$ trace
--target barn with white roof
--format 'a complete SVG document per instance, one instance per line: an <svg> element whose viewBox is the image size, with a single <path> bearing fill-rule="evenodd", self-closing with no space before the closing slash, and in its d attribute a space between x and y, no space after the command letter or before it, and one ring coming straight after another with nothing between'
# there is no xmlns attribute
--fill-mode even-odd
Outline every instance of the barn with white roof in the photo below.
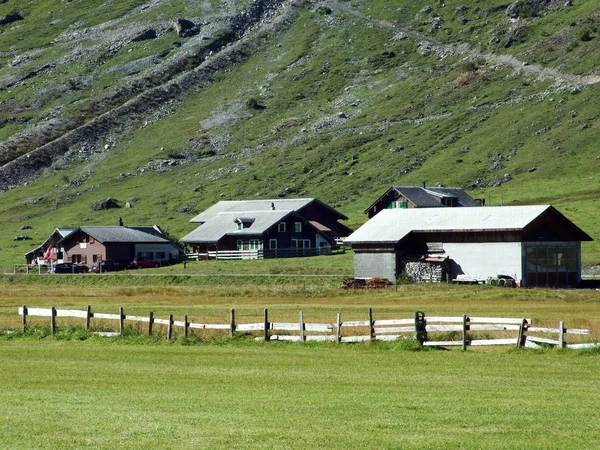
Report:
<svg viewBox="0 0 600 450"><path fill-rule="evenodd" d="M481 280L506 275L512 277L523 287L544 286L577 286L581 280L581 242L593 239L553 207L548 205L525 206L473 207L424 209L391 209L382 211L346 239L354 251L354 278L384 277L394 281L405 273L408 266L414 271L415 264L428 264L443 268L436 272L438 281L463 277Z"/></svg>

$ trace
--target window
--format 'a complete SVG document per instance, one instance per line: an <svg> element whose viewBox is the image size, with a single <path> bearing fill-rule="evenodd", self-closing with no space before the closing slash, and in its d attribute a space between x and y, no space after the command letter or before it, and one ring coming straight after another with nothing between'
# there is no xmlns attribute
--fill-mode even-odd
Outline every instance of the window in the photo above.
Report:
<svg viewBox="0 0 600 450"><path fill-rule="evenodd" d="M297 249L306 249L311 248L311 241L307 239L301 240L303 239L292 239L292 248Z"/></svg>
<svg viewBox="0 0 600 450"><path fill-rule="evenodd" d="M238 240L237 243L237 250L243 250L243 242L242 240Z"/></svg>
<svg viewBox="0 0 600 450"><path fill-rule="evenodd" d="M577 275L577 255L576 248L572 247L532 246L527 248L526 254L527 262L527 280L528 286L568 286L575 283Z"/></svg>
<svg viewBox="0 0 600 450"><path fill-rule="evenodd" d="M295 222L294 225L294 232L299 233L302 231L302 223L300 222Z"/></svg>
<svg viewBox="0 0 600 450"><path fill-rule="evenodd" d="M94 238L90 236L89 239L89 243L91 244L95 243L95 239Z"/></svg>
<svg viewBox="0 0 600 450"><path fill-rule="evenodd" d="M277 239L270 239L269 242L269 249L277 249Z"/></svg>
<svg viewBox="0 0 600 450"><path fill-rule="evenodd" d="M407 209L408 207L408 202L406 201L393 201L388 205L387 209Z"/></svg>
<svg viewBox="0 0 600 450"><path fill-rule="evenodd" d="M81 263L82 261L82 255L80 254L73 254L70 258L70 262L77 264Z"/></svg>
<svg viewBox="0 0 600 450"><path fill-rule="evenodd" d="M253 250L260 250L261 244L260 240L252 240L251 238L250 243L250 249Z"/></svg>
<svg viewBox="0 0 600 450"><path fill-rule="evenodd" d="M165 259L166 255L165 256L165 252L156 252L155 254L155 258L158 259Z"/></svg>
<svg viewBox="0 0 600 450"><path fill-rule="evenodd" d="M286 232L286 223L284 222L280 222L278 225L278 232L282 233Z"/></svg>

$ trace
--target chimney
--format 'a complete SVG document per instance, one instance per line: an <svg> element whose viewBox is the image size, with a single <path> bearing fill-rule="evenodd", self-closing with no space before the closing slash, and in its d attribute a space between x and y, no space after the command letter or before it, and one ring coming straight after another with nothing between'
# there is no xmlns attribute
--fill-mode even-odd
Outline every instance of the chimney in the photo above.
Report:
<svg viewBox="0 0 600 450"><path fill-rule="evenodd" d="M271 204L271 210L275 210L275 206L273 201Z"/></svg>
<svg viewBox="0 0 600 450"><path fill-rule="evenodd" d="M426 181L423 181L422 183L422 187L425 188L426 188Z"/></svg>
<svg viewBox="0 0 600 450"><path fill-rule="evenodd" d="M123 226L123 221L121 217L119 217L118 220L118 226Z"/></svg>

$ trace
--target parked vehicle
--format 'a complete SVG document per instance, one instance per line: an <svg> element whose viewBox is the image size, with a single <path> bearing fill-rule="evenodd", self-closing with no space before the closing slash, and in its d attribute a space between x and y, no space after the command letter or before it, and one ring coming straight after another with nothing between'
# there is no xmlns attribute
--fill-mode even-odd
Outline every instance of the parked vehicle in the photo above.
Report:
<svg viewBox="0 0 600 450"><path fill-rule="evenodd" d="M52 266L49 273L87 273L90 269L86 266L73 263L59 263Z"/></svg>
<svg viewBox="0 0 600 450"><path fill-rule="evenodd" d="M129 268L132 269L136 269L160 267L160 262L157 260L146 257L141 257L136 259L129 264Z"/></svg>
<svg viewBox="0 0 600 450"><path fill-rule="evenodd" d="M128 264L126 261L112 260L103 260L98 262L94 262L91 268L92 272L99 273L115 271L120 271L128 269Z"/></svg>

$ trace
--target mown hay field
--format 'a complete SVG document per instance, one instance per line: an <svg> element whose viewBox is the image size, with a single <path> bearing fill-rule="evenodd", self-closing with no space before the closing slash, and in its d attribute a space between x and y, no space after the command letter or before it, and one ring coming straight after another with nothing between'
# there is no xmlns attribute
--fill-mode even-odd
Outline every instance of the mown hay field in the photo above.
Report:
<svg viewBox="0 0 600 450"><path fill-rule="evenodd" d="M600 353L594 350L519 350L505 347L462 350L417 350L407 342L349 344L257 342L250 338L213 335L185 341L179 331L170 344L164 338L164 327L156 327L156 339L136 337L144 329L127 328L127 336L116 338L81 337L71 326L83 324L80 319L57 318L59 335L4 333L0 338L0 368L2 375L0 426L0 448L513 448L597 448L600 444L600 429L598 412ZM385 290L344 291L337 288L340 279L316 282L295 278L265 281L258 278L220 278L218 284L189 280L167 283L173 276L127 274L107 277L69 276L13 276L1 278L0 330L19 328L18 305L82 309L89 305L97 312L116 313L122 306L127 314L184 317L201 322L226 323L233 307L240 322L259 322L267 307L272 321L295 321L302 310L306 321L332 323L339 311L345 320L365 320L370 306L375 319L409 318L418 310L430 315L460 315L532 318L535 325L557 326L562 319L567 327L591 328L590 340L600 340L599 290L532 290L489 288L483 286L403 285ZM30 325L48 331L48 318L31 318Z"/></svg>

